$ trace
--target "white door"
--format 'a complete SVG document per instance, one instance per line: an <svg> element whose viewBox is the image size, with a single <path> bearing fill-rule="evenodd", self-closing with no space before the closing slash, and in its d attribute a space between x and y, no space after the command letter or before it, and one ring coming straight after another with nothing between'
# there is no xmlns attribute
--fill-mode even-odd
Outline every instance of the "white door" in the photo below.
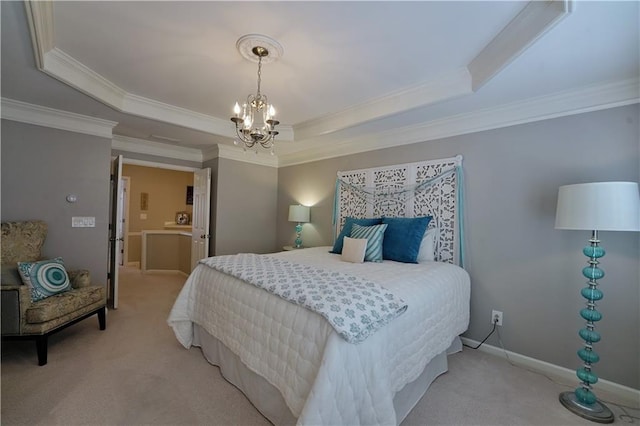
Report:
<svg viewBox="0 0 640 426"><path fill-rule="evenodd" d="M206 168L194 172L192 235L191 268L193 270L200 259L208 257L209 253L210 229L210 208L211 168Z"/></svg>
<svg viewBox="0 0 640 426"><path fill-rule="evenodd" d="M123 194L122 201L123 205L122 210L123 217L121 229L118 232L123 241L120 241L121 253L119 264L122 266L127 266L128 262L128 245L129 223L130 186L130 179L126 176L122 176L122 188Z"/></svg>
<svg viewBox="0 0 640 426"><path fill-rule="evenodd" d="M113 162L112 166L111 185L111 212L109 228L109 270L108 303L111 308L117 309L118 305L118 276L119 258L118 253L121 248L121 242L123 241L122 228L123 215L122 178L122 166L123 156L119 155Z"/></svg>

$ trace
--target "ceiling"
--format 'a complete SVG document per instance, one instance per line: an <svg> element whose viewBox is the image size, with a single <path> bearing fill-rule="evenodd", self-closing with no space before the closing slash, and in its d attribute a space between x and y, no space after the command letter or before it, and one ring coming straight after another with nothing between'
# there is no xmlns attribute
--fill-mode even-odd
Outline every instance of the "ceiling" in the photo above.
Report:
<svg viewBox="0 0 640 426"><path fill-rule="evenodd" d="M268 35L283 45L283 57L262 67L262 90L276 107L280 133L276 145L277 159L284 165L531 121L612 106L638 102L639 49L639 2L509 1L244 2L168 1L156 2L58 1L52 2L2 2L2 98L19 101L118 122L112 132L120 142L150 150L160 147L187 152L209 152L218 145L233 147L232 105L256 90L257 65L243 58L236 49L237 38L252 33Z"/></svg>

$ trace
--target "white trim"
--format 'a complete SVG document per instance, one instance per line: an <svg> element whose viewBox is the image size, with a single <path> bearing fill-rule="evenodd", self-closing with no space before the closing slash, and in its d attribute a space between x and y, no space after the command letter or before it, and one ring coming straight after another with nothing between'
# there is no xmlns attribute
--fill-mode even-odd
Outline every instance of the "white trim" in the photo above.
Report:
<svg viewBox="0 0 640 426"><path fill-rule="evenodd" d="M640 77L626 80L580 88L510 103L495 107L447 117L415 126L364 135L350 139L342 139L338 142L324 139L304 141L310 147L301 151L279 156L279 166L284 167L380 149L428 141L555 118L639 103L640 99Z"/></svg>
<svg viewBox="0 0 640 426"><path fill-rule="evenodd" d="M334 132L402 112L472 93L471 86L471 76L466 68L462 68L430 82L401 90L325 116L295 125L294 129L297 140L303 140Z"/></svg>
<svg viewBox="0 0 640 426"><path fill-rule="evenodd" d="M112 149L128 152L139 153L149 155L153 155L175 159L198 162L202 164L203 158L202 151L198 149L178 146L135 138L118 135L114 135L112 139Z"/></svg>
<svg viewBox="0 0 640 426"><path fill-rule="evenodd" d="M143 270L142 273L147 274L179 274L185 277L189 277L189 274L179 270L172 270L166 269L168 270L152 269L146 269L148 270Z"/></svg>
<svg viewBox="0 0 640 426"><path fill-rule="evenodd" d="M25 1L24 4L30 31L36 65L41 70L43 69L44 59L44 54L53 48L55 44L54 36L53 15L53 1Z"/></svg>
<svg viewBox="0 0 640 426"><path fill-rule="evenodd" d="M130 165L142 166L146 167L167 169L171 170L189 172L194 172L201 169L198 168L162 163L150 161L133 159L124 157L123 160L123 164Z"/></svg>
<svg viewBox="0 0 640 426"><path fill-rule="evenodd" d="M236 136L232 122L165 103L127 92L112 82L75 59L60 49L55 47L42 54L43 62L41 70L55 78L121 112L177 125L215 135L231 138ZM281 125L278 129L280 133L278 137L281 140L293 141L293 130L291 126Z"/></svg>
<svg viewBox="0 0 640 426"><path fill-rule="evenodd" d="M472 77L474 92L490 80L531 46L546 33L570 14L573 9L573 0L555 0L553 1L531 1L525 7L502 31L487 44L484 48L467 66Z"/></svg>
<svg viewBox="0 0 640 426"><path fill-rule="evenodd" d="M259 150L257 155L254 151L249 150L245 151L241 148L220 144L218 147L218 153L217 157L254 164L277 168L279 163L278 157L274 155L260 151Z"/></svg>
<svg viewBox="0 0 640 426"><path fill-rule="evenodd" d="M484 343L477 350L508 360L511 360L514 364L541 374L554 377L567 382L568 386L577 386L579 382L576 376L575 370L573 370L523 355L500 348ZM594 389L597 395L598 389L611 395L617 399L617 403L640 408L640 390L635 389L606 380L599 379ZM476 347L480 342L462 336L461 339L466 345Z"/></svg>
<svg viewBox="0 0 640 426"><path fill-rule="evenodd" d="M123 106L122 111L127 113L168 123L176 124L184 127L228 138L232 138L236 135L231 120L225 120L179 107L157 101L152 99L129 93L125 93L123 100Z"/></svg>
<svg viewBox="0 0 640 426"><path fill-rule="evenodd" d="M3 119L52 128L107 138L112 138L112 130L117 124L117 122L110 121L59 110L32 104L7 98L1 98L1 115Z"/></svg>
<svg viewBox="0 0 640 426"><path fill-rule="evenodd" d="M124 97L126 92L104 77L89 68L61 50L55 47L43 55L43 66L42 70L49 75L119 111L123 111Z"/></svg>

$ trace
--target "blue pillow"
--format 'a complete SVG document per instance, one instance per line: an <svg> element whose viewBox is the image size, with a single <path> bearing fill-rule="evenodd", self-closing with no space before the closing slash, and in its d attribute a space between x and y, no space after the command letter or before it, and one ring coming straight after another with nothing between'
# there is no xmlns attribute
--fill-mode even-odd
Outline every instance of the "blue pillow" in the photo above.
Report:
<svg viewBox="0 0 640 426"><path fill-rule="evenodd" d="M352 225L357 224L363 226L368 226L380 224L383 220L380 218L361 218L359 219L351 217L347 217L344 225L340 233L335 241L333 248L329 253L341 254L343 246L343 237L351 235Z"/></svg>
<svg viewBox="0 0 640 426"><path fill-rule="evenodd" d="M426 229L432 217L429 216L414 218L383 218L382 223L388 225L387 229L384 234L383 249L383 259L390 260L407 263L418 263L417 259L422 239Z"/></svg>
<svg viewBox="0 0 640 426"><path fill-rule="evenodd" d="M71 285L61 257L55 259L32 262L18 262L18 271L23 281L30 289L32 301L37 301L71 289Z"/></svg>
<svg viewBox="0 0 640 426"><path fill-rule="evenodd" d="M383 224L368 226L361 226L357 224L353 224L350 237L358 239L367 239L367 244L365 252L364 261L379 262L383 262L383 243L385 231L388 225L387 224Z"/></svg>

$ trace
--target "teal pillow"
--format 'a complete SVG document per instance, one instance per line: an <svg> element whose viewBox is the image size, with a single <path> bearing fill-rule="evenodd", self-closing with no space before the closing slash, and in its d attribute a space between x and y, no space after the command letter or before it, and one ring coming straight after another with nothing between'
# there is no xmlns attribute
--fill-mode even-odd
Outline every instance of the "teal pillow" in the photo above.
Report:
<svg viewBox="0 0 640 426"><path fill-rule="evenodd" d="M383 259L390 260L407 263L418 263L417 260L423 236L432 217L430 216L413 218L383 218L381 223L389 225L384 234L383 249Z"/></svg>
<svg viewBox="0 0 640 426"><path fill-rule="evenodd" d="M18 270L24 284L30 287L32 301L37 301L71 289L71 284L63 263L62 258L58 258L34 262L18 262Z"/></svg>
<svg viewBox="0 0 640 426"><path fill-rule="evenodd" d="M358 239L367 239L367 245L365 253L364 261L379 262L383 262L383 243L385 231L387 229L387 225L383 224L368 226L361 226L357 224L353 224L350 237Z"/></svg>
<svg viewBox="0 0 640 426"><path fill-rule="evenodd" d="M347 217L344 225L340 233L336 239L333 248L329 253L341 254L343 246L343 238L346 236L351 236L352 225L357 224L363 226L369 226L379 224L382 222L382 218L359 218Z"/></svg>

